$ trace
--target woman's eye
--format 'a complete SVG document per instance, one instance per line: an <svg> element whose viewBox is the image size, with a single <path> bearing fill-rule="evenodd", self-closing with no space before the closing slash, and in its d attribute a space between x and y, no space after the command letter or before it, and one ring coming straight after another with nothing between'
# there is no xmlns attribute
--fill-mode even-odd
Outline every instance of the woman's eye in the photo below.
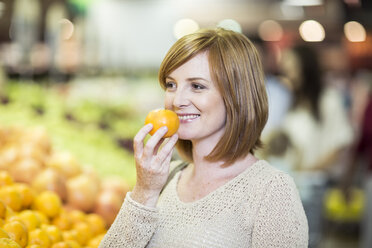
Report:
<svg viewBox="0 0 372 248"><path fill-rule="evenodd" d="M202 85L197 83L193 83L192 85L193 89L199 90L204 89L205 89L205 86Z"/></svg>
<svg viewBox="0 0 372 248"><path fill-rule="evenodd" d="M176 84L173 82L166 82L165 84L165 88L168 89L172 89L176 87Z"/></svg>

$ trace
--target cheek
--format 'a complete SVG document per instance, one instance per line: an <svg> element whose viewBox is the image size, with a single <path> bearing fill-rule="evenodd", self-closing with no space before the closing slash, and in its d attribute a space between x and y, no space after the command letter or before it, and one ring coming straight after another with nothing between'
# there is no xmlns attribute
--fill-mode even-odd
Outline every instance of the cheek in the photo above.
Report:
<svg viewBox="0 0 372 248"><path fill-rule="evenodd" d="M165 93L164 101L164 105L165 109L170 109L172 110L173 103L173 99L172 98L169 94Z"/></svg>

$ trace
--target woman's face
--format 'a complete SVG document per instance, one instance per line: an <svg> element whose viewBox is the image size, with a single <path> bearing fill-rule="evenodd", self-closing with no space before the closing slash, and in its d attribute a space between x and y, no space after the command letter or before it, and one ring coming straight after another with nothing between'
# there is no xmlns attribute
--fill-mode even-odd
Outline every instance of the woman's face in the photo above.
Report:
<svg viewBox="0 0 372 248"><path fill-rule="evenodd" d="M204 52L197 55L175 70L166 78L165 105L165 109L170 109L176 112L180 119L180 126L178 132L179 139L196 141L208 138L216 142L220 139L224 132L226 120L226 109L222 97L211 78L208 59L208 53Z"/></svg>

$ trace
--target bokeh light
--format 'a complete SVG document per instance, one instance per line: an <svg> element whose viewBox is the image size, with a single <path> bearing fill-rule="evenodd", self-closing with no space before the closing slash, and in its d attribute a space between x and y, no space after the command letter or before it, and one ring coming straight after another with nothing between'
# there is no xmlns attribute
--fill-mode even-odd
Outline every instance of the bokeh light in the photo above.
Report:
<svg viewBox="0 0 372 248"><path fill-rule="evenodd" d="M304 41L311 42L319 42L324 40L325 36L325 31L322 25L318 22L314 20L307 20L302 23L299 28L300 35Z"/></svg>
<svg viewBox="0 0 372 248"><path fill-rule="evenodd" d="M355 21L349 21L351 22L347 22L344 26L344 32L347 39L352 42L362 42L366 40L366 31L364 27L359 23Z"/></svg>
<svg viewBox="0 0 372 248"><path fill-rule="evenodd" d="M323 0L286 0L282 3L285 4L295 6L316 6L321 5L323 4Z"/></svg>
<svg viewBox="0 0 372 248"><path fill-rule="evenodd" d="M178 20L174 26L174 36L178 39L184 36L185 35L196 32L199 28L199 24L195 21L191 19L186 18L184 19Z"/></svg>
<svg viewBox="0 0 372 248"><path fill-rule="evenodd" d="M280 41L283 35L283 29L281 25L277 22L273 20L267 20L263 22L262 22L259 27L258 30L259 35L262 40L269 41Z"/></svg>
<svg viewBox="0 0 372 248"><path fill-rule="evenodd" d="M218 21L217 27L220 27L225 29L234 31L239 33L243 32L242 31L241 25L235 20L231 19L225 19L219 22Z"/></svg>
<svg viewBox="0 0 372 248"><path fill-rule="evenodd" d="M65 40L69 40L72 36L74 32L74 25L70 20L66 19L61 19L59 23L60 23L61 29L61 39Z"/></svg>

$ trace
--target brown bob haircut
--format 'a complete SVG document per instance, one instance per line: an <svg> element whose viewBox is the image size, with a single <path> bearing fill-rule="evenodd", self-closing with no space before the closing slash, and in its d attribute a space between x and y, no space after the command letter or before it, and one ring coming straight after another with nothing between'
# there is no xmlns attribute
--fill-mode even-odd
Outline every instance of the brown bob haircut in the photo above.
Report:
<svg viewBox="0 0 372 248"><path fill-rule="evenodd" d="M262 147L260 137L267 120L268 114L268 108L267 97L262 66L258 53L251 41L245 35L232 31L219 28L215 29L204 29L182 37L172 46L166 55L160 66L159 73L159 81L162 87L165 88L166 77L176 69L199 53L207 52L212 79L223 98L226 109L226 123L225 132L218 143L206 158L209 161L223 161L227 165L245 156L250 152L253 154L256 149ZM185 159L192 162L192 143L188 140L178 140L177 147L180 155Z"/></svg>

